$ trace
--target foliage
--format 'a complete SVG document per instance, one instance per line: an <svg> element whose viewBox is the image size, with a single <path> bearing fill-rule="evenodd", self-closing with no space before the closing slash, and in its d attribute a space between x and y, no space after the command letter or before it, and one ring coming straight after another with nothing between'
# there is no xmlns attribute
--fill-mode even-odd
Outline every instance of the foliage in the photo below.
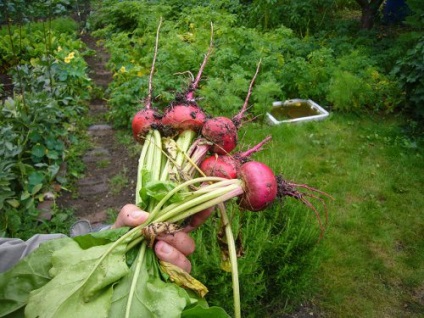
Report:
<svg viewBox="0 0 424 318"><path fill-rule="evenodd" d="M289 98L310 98L322 105L334 106L335 110L351 111L392 112L404 99L396 79L380 66L380 55L370 56L370 48L376 42L362 37L355 40L350 35L338 40L334 38L306 37L301 39L295 36L292 30L282 27L266 32L256 29L239 26L237 16L227 12L216 12L204 6L183 7L178 16L169 14L169 7L150 5L146 8L144 2L129 2L128 5L136 6L146 14L132 13L137 15L129 28L122 32L122 27L116 26L113 21L125 20L126 8L121 4L102 7L98 16L92 17L100 26L102 21L112 21L94 32L100 36L106 36L106 45L111 54L109 66L115 74L110 89L110 117L118 127L129 127L132 115L141 107L147 91L148 77L153 57L154 42L159 18L163 14L164 21L161 28L158 54L154 79L155 106L162 110L180 92L184 90L191 78L190 72L196 72L206 51L211 33L209 21L213 21L214 50L205 71L205 78L198 92L199 103L208 112L231 116L237 112L244 100L248 85L254 73L254 65L261 60L260 72L255 84L252 100L251 115L260 120L274 101Z"/></svg>
<svg viewBox="0 0 424 318"><path fill-rule="evenodd" d="M368 110L372 112L392 112L402 100L402 93L394 78L379 71L377 66L373 65L374 61L358 51L352 51L351 53L341 57L337 61L337 67L333 74L328 91L327 99L333 104L336 110L351 111L363 111Z"/></svg>
<svg viewBox="0 0 424 318"><path fill-rule="evenodd" d="M36 231L48 231L49 227L42 226L38 218L38 204L44 200L44 194L54 182L65 186L71 176L80 173L81 166L75 163L75 158L83 149L78 127L84 123L75 121L85 112L85 102L90 96L90 81L86 74L86 64L79 50L84 48L80 41L75 40L75 28L72 33L68 28L77 27L72 22L68 25L52 23L51 25L60 25L59 30L44 30L45 24L28 24L23 28L8 28L13 33L3 33L1 38L4 42L18 46L6 45L1 47L14 63L6 66L15 66L9 70L13 80L15 94L4 101L0 115L0 126L1 144L0 161L3 168L0 185L3 194L0 200L2 211L0 218L1 234L9 236L29 237ZM71 219L68 213L56 211L50 225L50 231L56 222L62 226ZM68 176L58 173L65 161L69 164ZM45 34L49 34L47 41ZM75 147L82 147L78 151ZM21 53L18 56L18 47Z"/></svg>
<svg viewBox="0 0 424 318"><path fill-rule="evenodd" d="M424 108L422 107L424 100L424 80L423 76L424 68L424 37L421 37L413 48L407 51L405 55L398 60L392 71L393 75L396 76L403 87L407 96L407 110L412 113L414 118L421 120L424 120Z"/></svg>
<svg viewBox="0 0 424 318"><path fill-rule="evenodd" d="M67 179L58 174L63 162L72 155L66 148L71 142L78 143L74 130L74 124L69 120L81 112L76 105L61 106L56 100L48 97L44 92L38 93L26 94L25 99L21 96L16 96L5 101L0 118L1 127L0 131L2 148L0 159L5 169L2 176L2 190L5 191L2 204L2 212L0 220L2 235L28 237L32 232L27 228L36 221L39 213L37 209L38 203L44 200L44 193L46 189L53 181L62 184L66 184Z"/></svg>
<svg viewBox="0 0 424 318"><path fill-rule="evenodd" d="M62 16L69 13L70 10L79 2L75 0L44 0L30 1L30 2L23 0L15 0L13 1L2 1L0 4L0 24L6 23L21 24L36 20Z"/></svg>
<svg viewBox="0 0 424 318"><path fill-rule="evenodd" d="M286 0L267 0L265 1L255 0L253 1L241 1L244 6L243 10L247 17L248 25L256 27L260 27L265 30L273 29L281 25L283 25L294 30L297 34L304 35L315 32L326 25L332 18L338 3L331 0L306 1Z"/></svg>
<svg viewBox="0 0 424 318"><path fill-rule="evenodd" d="M274 316L291 310L297 305L299 300L312 292L313 288L311 282L318 267L320 255L319 249L316 244L319 234L315 225L311 224L311 220L297 202L278 202L268 210L258 213L244 212L240 213L237 207L229 209L232 213L230 217L234 226L233 232L238 234L239 246L241 256L238 260L240 275L243 317ZM219 249L221 233L219 231L220 224L218 219L212 218L194 233L197 249L192 258L194 276L206 283L210 291L206 298L211 305L222 306L227 312L231 312L232 305L231 292L231 274L225 271L225 257Z"/></svg>
<svg viewBox="0 0 424 318"><path fill-rule="evenodd" d="M0 30L0 69L6 70L9 68L21 63L30 63L32 59L41 58L39 57L46 54L57 54L61 46L65 43L68 50L83 50L82 42L76 40L76 23L69 19L59 18L48 24L44 22L32 23L25 24L24 26L16 26L2 27Z"/></svg>

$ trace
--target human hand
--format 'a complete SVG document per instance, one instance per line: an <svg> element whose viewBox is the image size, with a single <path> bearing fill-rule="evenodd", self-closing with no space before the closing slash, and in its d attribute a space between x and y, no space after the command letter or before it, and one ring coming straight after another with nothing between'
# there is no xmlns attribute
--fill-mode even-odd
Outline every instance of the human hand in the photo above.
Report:
<svg viewBox="0 0 424 318"><path fill-rule="evenodd" d="M187 257L195 251L195 241L187 234L202 224L212 212L214 209L209 209L198 213L192 216L189 225L184 228L184 229L173 234L158 235L154 249L156 254L159 259L173 264L179 267L189 273L191 270L191 264ZM131 204L127 204L120 211L115 222L110 228L117 228L126 226L133 227L137 226L143 223L147 220L149 213L141 210L135 205Z"/></svg>

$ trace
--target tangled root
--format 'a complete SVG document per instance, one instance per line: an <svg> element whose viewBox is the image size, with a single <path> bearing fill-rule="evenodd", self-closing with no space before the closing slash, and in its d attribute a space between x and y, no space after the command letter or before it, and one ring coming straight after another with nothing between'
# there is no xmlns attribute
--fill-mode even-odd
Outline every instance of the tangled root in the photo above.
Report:
<svg viewBox="0 0 424 318"><path fill-rule="evenodd" d="M318 221L321 232L320 235L321 240L325 232L326 227L328 223L328 212L326 203L322 196L324 196L333 200L335 199L329 194L315 188L309 186L305 184L299 184L287 181L281 176L279 175L276 177L277 181L277 186L278 188L277 197L281 198L287 197L291 197L300 201L301 202L313 211ZM322 204L324 208L325 220L324 225L322 221L321 215L317 209L312 203L309 198L318 200ZM301 192L299 189L305 190Z"/></svg>

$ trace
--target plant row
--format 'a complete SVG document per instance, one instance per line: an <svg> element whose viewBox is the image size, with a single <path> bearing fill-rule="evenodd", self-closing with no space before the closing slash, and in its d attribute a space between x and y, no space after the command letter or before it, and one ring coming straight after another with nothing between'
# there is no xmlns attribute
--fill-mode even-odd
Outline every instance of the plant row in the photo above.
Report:
<svg viewBox="0 0 424 318"><path fill-rule="evenodd" d="M38 204L45 199L45 193L66 185L69 177L79 172L77 166L72 164L78 153L77 147L83 142L80 135L81 123L77 121L86 110L86 103L89 97L91 86L83 56L85 49L81 41L76 38L76 24L69 20L60 19L51 23L31 23L21 26L9 26L2 28L0 40L2 49L7 61L14 61L8 65L2 64L3 68L13 83L13 93L3 98L0 116L0 163L1 167L0 188L0 232L2 236L17 236L23 238L30 237L35 231L42 232L44 226L40 224ZM68 163L67 173L63 173L66 167ZM59 218L67 218L62 213ZM55 30L54 25L62 26ZM68 27L64 33L64 25Z"/></svg>
<svg viewBox="0 0 424 318"><path fill-rule="evenodd" d="M291 29L281 26L267 32L244 26L237 15L223 10L214 10L204 6L183 7L176 14L175 7L164 2L158 5L142 1L110 2L100 8L91 25L96 29L95 33L107 39L106 45L111 53L110 68L116 73L111 88L111 118L121 127L127 126L148 84L146 78L151 60L155 26L161 16L164 20L157 62L161 64L155 75L155 98L159 105L166 105L172 98L190 79L191 75L188 71L199 65L209 40L210 23L213 22L215 50L207 67L207 85L201 86L199 92L205 110L227 114L234 113L243 98L243 90L257 61L262 58L261 72L258 77L251 103L253 115L259 118L271 107L272 101L296 98L309 98L324 106L336 111L377 112L394 112L404 101L404 95L396 78L383 67L380 60L371 55L366 45L353 41L348 37L342 39L311 37L299 38Z"/></svg>

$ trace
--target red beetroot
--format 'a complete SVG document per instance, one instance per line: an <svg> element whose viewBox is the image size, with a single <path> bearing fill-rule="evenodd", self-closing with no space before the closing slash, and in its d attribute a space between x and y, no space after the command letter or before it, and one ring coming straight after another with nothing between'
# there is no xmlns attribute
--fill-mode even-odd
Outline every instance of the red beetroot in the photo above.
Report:
<svg viewBox="0 0 424 318"><path fill-rule="evenodd" d="M200 169L203 171L206 176L213 176L226 178L233 179L237 177L238 171L241 165L246 162L250 160L250 156L255 153L262 149L262 146L272 138L269 136L255 146L246 151L237 153L233 155L220 155L216 154L204 159L200 165Z"/></svg>
<svg viewBox="0 0 424 318"><path fill-rule="evenodd" d="M198 132L202 129L203 125L206 120L206 116L202 109L200 109L197 105L193 104L178 104L172 106L167 109L162 119L162 125L172 128L179 132L186 130L192 130Z"/></svg>
<svg viewBox="0 0 424 318"><path fill-rule="evenodd" d="M241 207L251 211L259 211L264 209L270 205L275 199L277 195L277 183L276 178L272 170L266 165L260 162L254 161L250 161L240 166L239 177L244 181L245 187L245 193L241 198L239 204Z"/></svg>
<svg viewBox="0 0 424 318"><path fill-rule="evenodd" d="M203 171L206 176L212 176L225 178L230 179L234 179L237 177L238 163L234 158L228 155L216 155L211 156L202 161L199 168Z"/></svg>
<svg viewBox="0 0 424 318"><path fill-rule="evenodd" d="M202 134L204 138L213 143L211 151L218 154L225 154L229 153L236 147L238 138L237 133L237 129L231 119L224 117L213 117L215 118L208 119L203 126L202 130Z"/></svg>
<svg viewBox="0 0 424 318"><path fill-rule="evenodd" d="M166 110L162 123L167 128L175 129L178 133L185 130L192 130L196 132L199 132L206 120L206 116L202 109L196 104L194 95L199 85L203 71L212 52L213 42L212 43L213 32L211 32L211 41L207 52L200 67L197 75L190 85L186 93L182 96L177 97L173 104Z"/></svg>
<svg viewBox="0 0 424 318"><path fill-rule="evenodd" d="M161 120L161 114L155 110L150 108L144 108L136 113L132 121L132 128L134 137L138 142L143 143L145 135L147 134L150 129L159 127Z"/></svg>

